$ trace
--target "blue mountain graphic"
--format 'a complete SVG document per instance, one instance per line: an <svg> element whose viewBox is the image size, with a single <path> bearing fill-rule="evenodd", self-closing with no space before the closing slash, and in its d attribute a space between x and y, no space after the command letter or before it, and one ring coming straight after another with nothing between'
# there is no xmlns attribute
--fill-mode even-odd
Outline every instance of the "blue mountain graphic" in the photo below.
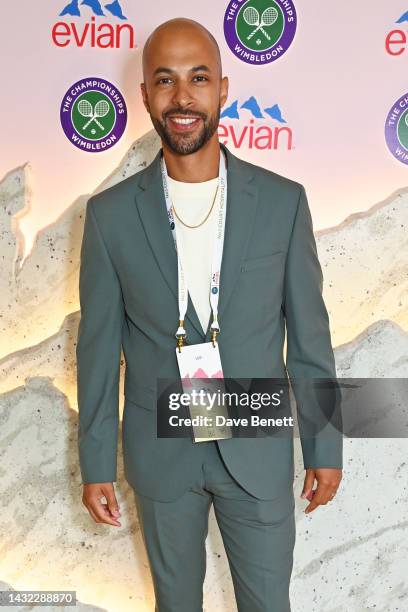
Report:
<svg viewBox="0 0 408 612"><path fill-rule="evenodd" d="M221 114L220 113L220 118L228 117L229 118L239 118L239 114L237 110L237 106L238 102L236 99L230 106L223 110Z"/></svg>
<svg viewBox="0 0 408 612"><path fill-rule="evenodd" d="M271 107L267 108L264 108L264 112L268 114L271 118L276 120L282 123L287 123L287 122L282 116L281 111L278 105L276 104Z"/></svg>
<svg viewBox="0 0 408 612"><path fill-rule="evenodd" d="M255 97L252 96L239 107L249 110L254 118L265 118ZM235 100L231 105L222 111L220 118L226 117L232 119L239 119L240 117L238 110L238 100ZM281 110L277 104L263 109L271 118L281 123L288 123L282 116Z"/></svg>
<svg viewBox="0 0 408 612"><path fill-rule="evenodd" d="M122 20L126 20L127 18L123 13L119 0L115 0L115 1L107 4L103 7L108 11L114 16ZM80 0L72 0L62 10L59 15L62 16L66 15L77 16L82 16L78 5ZM101 4L99 0L82 0L81 6L88 6L96 16L104 16L105 14L103 11Z"/></svg>
<svg viewBox="0 0 408 612"><path fill-rule="evenodd" d="M125 20L128 18L123 14L121 6L118 0L115 0L115 1L109 4L105 4L104 8L110 12L111 12L111 14L120 19Z"/></svg>
<svg viewBox="0 0 408 612"><path fill-rule="evenodd" d="M408 11L407 11L395 22L398 23L402 23L408 21Z"/></svg>
<svg viewBox="0 0 408 612"><path fill-rule="evenodd" d="M101 16L105 16L103 11L100 3L99 0L82 0L81 5L90 7L95 15Z"/></svg>
<svg viewBox="0 0 408 612"><path fill-rule="evenodd" d="M72 0L69 4L65 6L63 10L60 12L59 16L69 15L76 16L80 16L80 11L78 7L78 0Z"/></svg>
<svg viewBox="0 0 408 612"><path fill-rule="evenodd" d="M243 108L249 110L255 118L263 118L263 116L257 101L255 97L253 96L252 96L240 106Z"/></svg>

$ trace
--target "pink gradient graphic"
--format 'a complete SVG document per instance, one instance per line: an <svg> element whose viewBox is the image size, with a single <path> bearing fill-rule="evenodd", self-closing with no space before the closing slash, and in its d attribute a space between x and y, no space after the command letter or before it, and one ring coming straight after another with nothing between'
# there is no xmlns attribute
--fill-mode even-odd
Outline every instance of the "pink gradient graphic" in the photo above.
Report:
<svg viewBox="0 0 408 612"><path fill-rule="evenodd" d="M185 386L191 386L191 379L198 378L216 378L220 379L224 378L224 376L222 370L217 371L212 374L208 374L204 369L200 368L198 368L191 376L188 372L182 379L184 387Z"/></svg>

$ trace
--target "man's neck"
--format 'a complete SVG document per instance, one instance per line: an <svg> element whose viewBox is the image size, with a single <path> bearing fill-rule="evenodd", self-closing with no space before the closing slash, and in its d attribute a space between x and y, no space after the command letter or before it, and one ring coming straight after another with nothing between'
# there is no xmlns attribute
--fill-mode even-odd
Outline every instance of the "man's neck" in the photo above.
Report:
<svg viewBox="0 0 408 612"><path fill-rule="evenodd" d="M162 145L165 163L169 177L175 180L189 183L204 182L218 177L219 169L220 154L221 154L219 141L211 139L200 149L194 153L187 155L180 155L173 152L163 143Z"/></svg>

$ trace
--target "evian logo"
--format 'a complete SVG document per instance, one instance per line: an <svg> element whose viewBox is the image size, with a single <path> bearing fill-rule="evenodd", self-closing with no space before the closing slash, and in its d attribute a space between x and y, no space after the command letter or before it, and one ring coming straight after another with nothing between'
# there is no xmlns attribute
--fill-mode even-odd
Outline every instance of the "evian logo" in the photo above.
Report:
<svg viewBox="0 0 408 612"><path fill-rule="evenodd" d="M52 29L52 40L55 45L60 48L71 46L82 48L83 47L112 48L135 47L135 33L132 23L122 23L129 20L124 13L121 3L117 0L103 4L98 0L72 0L64 6L59 14L64 19L55 23Z"/></svg>
<svg viewBox="0 0 408 612"><path fill-rule="evenodd" d="M387 54L393 56L399 56L406 52L407 40L408 11L406 11L394 22L401 26L398 28L394 28L390 30L386 36L385 43L385 49Z"/></svg>
<svg viewBox="0 0 408 612"><path fill-rule="evenodd" d="M243 146L249 149L270 150L285 149L292 150L292 129L286 125L287 121L283 116L278 104L267 106L262 108L255 97L251 96L241 104L236 100L221 112L218 130L218 135L223 144L233 146L238 150Z"/></svg>

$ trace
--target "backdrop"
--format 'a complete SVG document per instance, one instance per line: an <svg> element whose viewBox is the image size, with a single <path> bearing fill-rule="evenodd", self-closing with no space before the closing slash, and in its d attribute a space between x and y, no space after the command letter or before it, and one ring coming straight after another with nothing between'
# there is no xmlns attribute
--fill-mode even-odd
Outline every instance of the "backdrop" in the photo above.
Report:
<svg viewBox="0 0 408 612"><path fill-rule="evenodd" d="M121 460L117 490L123 516L121 530L93 524L82 505L76 440L77 428L75 345L79 316L78 277L85 204L89 196L141 169L152 160L160 144L141 99L141 53L146 38L159 23L178 16L190 17L205 25L217 39L231 90L220 119L219 137L237 156L303 183L307 191L324 278L324 296L329 312L338 375L352 377L408 377L408 278L408 85L406 81L408 1L347 3L280 0L248 0L195 2L158 0L145 6L133 0L39 0L2 3L0 49L3 83L1 99L0 230L1 279L0 284L1 373L0 386L0 494L2 513L0 536L0 589L75 589L80 604L112 611L153 610L153 590L131 491L124 480ZM303 500L296 505L297 537L291 591L294 608L328 612L408 609L408 587L402 561L406 554L408 483L406 465L406 439L345 440L345 474L335 502L305 517ZM236 610L228 566L216 523L211 513L204 610ZM295 485L298 499L304 476L298 443Z"/></svg>

